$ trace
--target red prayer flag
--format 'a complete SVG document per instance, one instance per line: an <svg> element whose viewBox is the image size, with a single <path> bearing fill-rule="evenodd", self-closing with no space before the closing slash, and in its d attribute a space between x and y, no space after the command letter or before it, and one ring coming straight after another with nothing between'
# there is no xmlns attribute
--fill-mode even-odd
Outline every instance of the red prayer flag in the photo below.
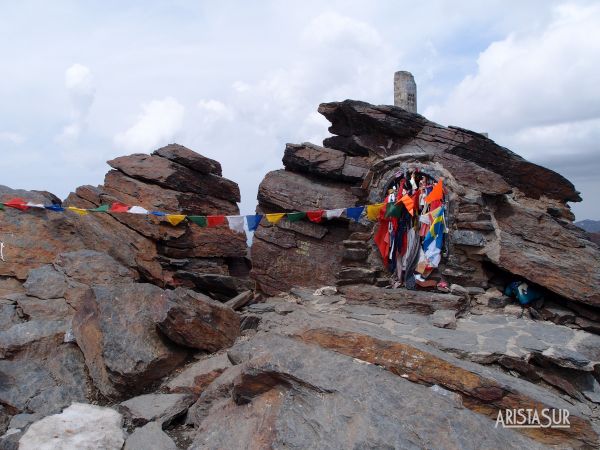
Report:
<svg viewBox="0 0 600 450"><path fill-rule="evenodd" d="M313 211L309 211L306 213L309 220L312 222L318 223L322 221L322 217L324 212L324 210L317 210Z"/></svg>
<svg viewBox="0 0 600 450"><path fill-rule="evenodd" d="M19 198L15 198L8 201L9 202L4 202L4 205L13 208L23 211L27 210L29 207L23 199Z"/></svg>
<svg viewBox="0 0 600 450"><path fill-rule="evenodd" d="M225 216L223 215L214 215L212 216L207 216L207 226L210 227L214 227L223 224L225 221Z"/></svg>
<svg viewBox="0 0 600 450"><path fill-rule="evenodd" d="M121 213L128 212L130 208L131 207L127 205L119 202L113 202L109 210L111 212L116 212Z"/></svg>
<svg viewBox="0 0 600 450"><path fill-rule="evenodd" d="M437 200L440 201L443 199L444 192L443 189L443 181L441 178L435 185L432 190L427 196L424 201L429 204L430 203Z"/></svg>

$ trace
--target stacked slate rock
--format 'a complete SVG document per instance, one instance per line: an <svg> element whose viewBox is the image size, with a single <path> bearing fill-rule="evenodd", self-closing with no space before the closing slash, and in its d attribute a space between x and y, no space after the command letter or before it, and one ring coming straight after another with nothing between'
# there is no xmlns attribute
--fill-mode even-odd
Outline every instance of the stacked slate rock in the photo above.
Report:
<svg viewBox="0 0 600 450"><path fill-rule="evenodd" d="M236 275L246 275L250 266L246 258L246 239L243 234L233 232L226 226L203 228L188 222L175 227L163 220L144 215L124 214L94 215L99 224L92 229L83 220L78 224L78 231L89 234L96 231L119 236L124 228L136 234L134 243L141 251L132 250L126 261L145 278L155 283L170 286L196 287L222 300L231 298L249 287L251 283L231 276L232 272ZM180 145L172 144L150 154L134 154L109 161L109 165L115 169L106 174L104 186L81 186L67 198L66 204L79 207L90 208L115 202L140 206L150 211L159 211L192 215L239 215L238 203L241 197L237 183L222 177L221 163L200 155ZM116 243L120 248L123 243Z"/></svg>
<svg viewBox="0 0 600 450"><path fill-rule="evenodd" d="M10 442L17 440L29 424L49 414L58 413L73 402L116 401L138 394L185 363L193 354L214 352L230 346L240 334L240 320L235 311L223 303L254 286L248 277L249 264L246 260L246 237L226 227L202 228L194 224L182 223L175 227L157 217L120 213L91 213L81 216L71 211L58 212L33 208L25 212L8 208L0 213L0 236L4 259L0 264L0 435L10 428ZM238 213L239 190L237 184L222 177L219 163L177 145L171 145L148 155L130 155L109 162L116 169L107 173L104 186L79 188L62 204L86 208L119 202L165 212L204 215ZM1 186L0 201L18 198L38 204L61 204L60 200L50 193L15 190Z"/></svg>
<svg viewBox="0 0 600 450"><path fill-rule="evenodd" d="M285 169L268 173L258 189L259 212L341 208L384 201L385 188L398 172L418 169L436 179L442 178L448 191L448 251L440 267L441 274L449 282L472 288L488 288L491 278L500 273L538 285L564 301L600 307L600 253L584 232L571 224L574 218L567 203L582 200L573 185L559 174L529 162L481 134L454 127L443 127L421 116L393 106L376 106L356 100L321 104L319 110L332 124L329 130L334 136L325 139L322 146L311 144L287 145L283 159ZM386 276L375 247L350 243L353 233L372 233L377 225L363 221L359 225L341 219L314 224L307 222L290 224L284 220L273 226L262 226L256 233L252 249L253 275L262 290L271 293L286 291L292 286L316 287L336 283L347 284L353 281L379 283L381 276ZM365 258L363 251L366 247L371 251Z"/></svg>

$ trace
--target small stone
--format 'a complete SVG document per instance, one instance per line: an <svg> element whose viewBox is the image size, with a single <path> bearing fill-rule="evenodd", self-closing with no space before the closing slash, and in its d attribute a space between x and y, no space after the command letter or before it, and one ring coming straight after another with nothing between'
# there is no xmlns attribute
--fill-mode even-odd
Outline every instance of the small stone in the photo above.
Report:
<svg viewBox="0 0 600 450"><path fill-rule="evenodd" d="M436 310L432 315L432 324L438 328L442 328L455 329L456 327L456 312L452 310Z"/></svg>
<svg viewBox="0 0 600 450"><path fill-rule="evenodd" d="M234 310L238 310L248 304L253 297L253 292L249 290L241 293L226 302L225 301L225 305L233 309Z"/></svg>
<svg viewBox="0 0 600 450"><path fill-rule="evenodd" d="M457 284L451 284L450 288L450 292L453 294L457 295L466 296L468 293L467 289L464 287Z"/></svg>
<svg viewBox="0 0 600 450"><path fill-rule="evenodd" d="M328 296L337 294L337 288L334 286L326 286L316 289L313 295L318 296Z"/></svg>
<svg viewBox="0 0 600 450"><path fill-rule="evenodd" d="M479 295L485 293L485 291L483 288L474 286L469 286L471 287L466 287L466 289L470 296L471 295Z"/></svg>
<svg viewBox="0 0 600 450"><path fill-rule="evenodd" d="M175 443L167 434L162 431L161 425L156 422L150 422L144 426L135 430L127 439L125 443L124 450L145 450L149 449L156 450L177 450L177 447Z"/></svg>
<svg viewBox="0 0 600 450"><path fill-rule="evenodd" d="M524 308L522 306L515 304L509 304L504 307L504 313L507 315L518 317L522 317L523 315Z"/></svg>

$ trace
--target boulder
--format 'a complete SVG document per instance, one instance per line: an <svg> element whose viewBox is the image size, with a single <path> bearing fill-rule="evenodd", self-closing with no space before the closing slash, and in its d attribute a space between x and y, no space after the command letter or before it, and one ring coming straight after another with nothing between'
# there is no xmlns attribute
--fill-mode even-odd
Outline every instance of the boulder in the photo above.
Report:
<svg viewBox="0 0 600 450"><path fill-rule="evenodd" d="M98 285L91 288L77 311L73 320L73 330L79 346L83 352L87 366L97 388L107 397L117 397L126 393L138 392L146 386L167 374L183 362L187 355L186 351L165 340L159 333L156 327L156 318L162 314L167 298L167 293L160 288L150 284L133 283L118 286Z"/></svg>
<svg viewBox="0 0 600 450"><path fill-rule="evenodd" d="M27 294L42 299L52 299L64 297L67 287L66 279L65 276L58 272L50 265L46 265L33 269L29 272L27 280L23 286Z"/></svg>
<svg viewBox="0 0 600 450"><path fill-rule="evenodd" d="M158 152L152 155L142 154L135 154L116 158L107 162L110 166L124 173L130 177L154 183L167 188L185 192L193 192L203 195L207 195L228 200L232 198L234 202L240 202L239 186L235 183L218 175L207 173L201 173L202 176L198 176L196 171L179 163L161 156Z"/></svg>
<svg viewBox="0 0 600 450"><path fill-rule="evenodd" d="M114 450L120 450L125 442L125 434L122 428L123 419L120 414L111 409L87 404L75 403L65 409L62 413L46 417L32 424L19 441L19 449L26 450L54 449L93 450L99 449Z"/></svg>
<svg viewBox="0 0 600 450"><path fill-rule="evenodd" d="M156 317L156 322L159 328L169 339L178 344L186 347L213 352L225 347L231 346L240 332L240 323L238 315L229 307L211 299L203 294L182 288L166 291L162 297L163 303L160 311Z"/></svg>

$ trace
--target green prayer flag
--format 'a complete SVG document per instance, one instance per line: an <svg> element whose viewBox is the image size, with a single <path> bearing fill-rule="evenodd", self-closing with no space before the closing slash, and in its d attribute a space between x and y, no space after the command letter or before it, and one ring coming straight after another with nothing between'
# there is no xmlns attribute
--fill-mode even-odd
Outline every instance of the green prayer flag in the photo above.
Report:
<svg viewBox="0 0 600 450"><path fill-rule="evenodd" d="M287 219L291 222L295 222L300 220L306 217L306 213L304 212L294 212L292 213L287 213Z"/></svg>
<svg viewBox="0 0 600 450"><path fill-rule="evenodd" d="M188 220L200 226L201 227L206 227L207 225L207 217L205 216L187 216Z"/></svg>
<svg viewBox="0 0 600 450"><path fill-rule="evenodd" d="M402 215L402 208L399 206L393 203L388 203L386 209L385 217L388 218L394 217L399 219Z"/></svg>
<svg viewBox="0 0 600 450"><path fill-rule="evenodd" d="M4 204L2 203L0 203L0 210L4 210Z"/></svg>
<svg viewBox="0 0 600 450"><path fill-rule="evenodd" d="M109 205L102 205L98 207L93 209L90 209L90 211L95 212L108 212L109 208Z"/></svg>

